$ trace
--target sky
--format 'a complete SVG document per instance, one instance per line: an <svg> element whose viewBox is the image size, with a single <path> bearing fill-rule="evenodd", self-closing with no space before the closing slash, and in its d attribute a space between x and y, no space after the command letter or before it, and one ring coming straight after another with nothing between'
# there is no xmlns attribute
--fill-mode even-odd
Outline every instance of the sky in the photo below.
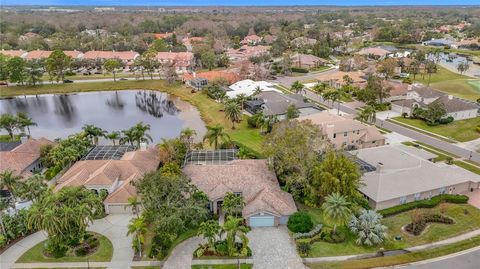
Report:
<svg viewBox="0 0 480 269"><path fill-rule="evenodd" d="M267 6L280 5L284 6L293 5L320 5L353 6L377 6L400 5L480 5L480 0L343 0L339 1L325 0L240 0L134 0L85 0L81 1L75 0L0 0L1 5L47 5L51 6L70 5L103 6L188 6L209 6L213 5L228 6Z"/></svg>

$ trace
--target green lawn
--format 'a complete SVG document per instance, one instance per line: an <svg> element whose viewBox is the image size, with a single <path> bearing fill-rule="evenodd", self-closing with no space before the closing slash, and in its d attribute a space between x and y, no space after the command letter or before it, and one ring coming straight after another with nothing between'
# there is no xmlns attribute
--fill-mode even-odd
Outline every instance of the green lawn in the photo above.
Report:
<svg viewBox="0 0 480 269"><path fill-rule="evenodd" d="M472 238L455 243L427 250L394 256L356 260L353 260L341 262L333 262L309 264L308 267L312 269L358 269L384 267L409 263L443 256L465 250L480 245L480 235Z"/></svg>
<svg viewBox="0 0 480 269"><path fill-rule="evenodd" d="M480 97L480 80L476 79L458 79L454 80L448 80L435 83L431 83L431 87L440 91L462 98L470 100L475 101Z"/></svg>
<svg viewBox="0 0 480 269"><path fill-rule="evenodd" d="M208 125L219 124L223 125L233 140L258 153L262 152L261 146L264 139L260 134L258 129L251 129L247 127L246 117L244 117L242 122L236 126L237 128L233 131L231 122L225 117L225 113L222 111L223 105L216 102L200 92L192 93L190 88L187 88L178 83L171 85L162 80L141 80L137 81L98 82L90 83L77 83L53 85L29 86L21 86L3 87L0 93L0 97L8 97L20 95L27 95L53 93L66 93L96 91L121 90L139 89L156 90L169 93L196 106L200 113L203 121Z"/></svg>
<svg viewBox="0 0 480 269"><path fill-rule="evenodd" d="M186 232L180 235L176 238L172 244L172 245L168 251L167 257L164 257L164 261L168 257L176 246L181 243L187 239L197 235L197 229L193 229ZM149 226L147 230L147 234L145 236L145 240L144 251L147 256L150 251L152 244L152 240L155 234L152 226ZM142 257L142 260L147 261L157 260L154 258Z"/></svg>
<svg viewBox="0 0 480 269"><path fill-rule="evenodd" d="M480 125L480 117L464 120L458 120L448 124L444 124L433 126L429 126L425 121L418 119L412 119L400 117L395 117L393 119L402 123L419 128L423 130L462 142L470 141L475 139L480 138L480 133L476 131L476 126Z"/></svg>
<svg viewBox="0 0 480 269"><path fill-rule="evenodd" d="M100 244L99 249L94 253L90 255L82 257L69 257L55 258L47 257L43 255L44 245L45 241L41 242L23 254L15 263L32 263L37 262L41 263L60 262L86 262L87 260L91 262L108 262L111 260L113 253L113 247L111 242L104 236L97 234L99 236Z"/></svg>
<svg viewBox="0 0 480 269"><path fill-rule="evenodd" d="M191 268L194 269L237 269L237 265L235 264L229 264L227 265L192 265ZM246 264L242 263L241 265L240 263L240 269L249 269L253 268L253 265L251 264Z"/></svg>
<svg viewBox="0 0 480 269"><path fill-rule="evenodd" d="M437 72L432 74L430 78L430 80L427 74L423 76L422 74L417 74L414 80L417 82L420 82L426 84L430 81L430 84L446 81L461 79L469 79L469 77L450 71L444 67L438 66L437 71ZM413 79L413 74L412 77Z"/></svg>
<svg viewBox="0 0 480 269"><path fill-rule="evenodd" d="M313 244L311 253L308 257L316 257L331 256L348 255L368 253L376 253L381 247L387 250L392 249L399 249L433 242L441 240L471 231L480 228L480 210L468 205L449 204L445 214L453 219L457 222L452 225L438 224L436 223L430 224L426 231L420 236L412 236L405 233L400 228L410 222L410 212L406 212L386 218L381 222L388 227L388 237L385 243L379 246L370 247L360 246L355 243L355 235L351 234L346 227L339 227L346 235L346 239L343 243L334 244L321 241ZM328 227L332 226L324 222L321 209L308 207L300 204L299 209L309 212L315 223L324 223ZM439 213L438 207L431 209L422 209L422 211ZM395 241L393 238L397 235L401 235L402 241ZM468 215L464 214L464 210L468 211Z"/></svg>

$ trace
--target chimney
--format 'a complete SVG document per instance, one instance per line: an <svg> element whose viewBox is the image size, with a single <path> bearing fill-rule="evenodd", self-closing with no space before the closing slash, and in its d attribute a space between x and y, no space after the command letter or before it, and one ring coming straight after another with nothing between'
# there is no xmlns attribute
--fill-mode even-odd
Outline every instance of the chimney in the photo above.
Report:
<svg viewBox="0 0 480 269"><path fill-rule="evenodd" d="M28 141L28 137L26 136L21 136L20 139L21 143L23 144L27 142Z"/></svg>
<svg viewBox="0 0 480 269"><path fill-rule="evenodd" d="M453 95L448 95L448 99L451 100L453 99Z"/></svg>
<svg viewBox="0 0 480 269"><path fill-rule="evenodd" d="M376 166L376 171L377 173L381 173L381 171L383 167L383 163L382 162L378 162Z"/></svg>
<svg viewBox="0 0 480 269"><path fill-rule="evenodd" d="M195 71L192 73L194 79L195 77L196 79L196 72Z"/></svg>
<svg viewBox="0 0 480 269"><path fill-rule="evenodd" d="M141 142L140 145L140 151L145 151L147 148L147 143L143 142Z"/></svg>

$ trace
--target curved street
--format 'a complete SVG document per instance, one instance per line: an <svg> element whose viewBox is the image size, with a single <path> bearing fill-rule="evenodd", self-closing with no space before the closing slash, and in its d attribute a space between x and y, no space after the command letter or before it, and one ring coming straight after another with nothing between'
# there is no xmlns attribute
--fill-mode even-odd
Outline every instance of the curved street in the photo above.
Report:
<svg viewBox="0 0 480 269"><path fill-rule="evenodd" d="M422 261L417 263L413 263L408 265L398 266L392 267L395 268L421 269L429 269L433 268L438 269L475 269L480 267L480 246L471 249L445 256L429 260Z"/></svg>

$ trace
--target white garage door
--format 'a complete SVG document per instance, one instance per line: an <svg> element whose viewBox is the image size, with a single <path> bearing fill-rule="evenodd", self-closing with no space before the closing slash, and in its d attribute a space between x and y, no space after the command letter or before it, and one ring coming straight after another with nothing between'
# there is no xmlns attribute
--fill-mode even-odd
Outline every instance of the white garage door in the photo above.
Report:
<svg viewBox="0 0 480 269"><path fill-rule="evenodd" d="M126 206L122 204L118 205L119 204L114 205L110 204L111 205L106 205L106 210L107 214L130 214L132 213L130 207L124 207Z"/></svg>
<svg viewBox="0 0 480 269"><path fill-rule="evenodd" d="M268 215L265 215L261 216L254 216L250 217L250 221L249 222L251 227L269 227L274 226L274 216Z"/></svg>

